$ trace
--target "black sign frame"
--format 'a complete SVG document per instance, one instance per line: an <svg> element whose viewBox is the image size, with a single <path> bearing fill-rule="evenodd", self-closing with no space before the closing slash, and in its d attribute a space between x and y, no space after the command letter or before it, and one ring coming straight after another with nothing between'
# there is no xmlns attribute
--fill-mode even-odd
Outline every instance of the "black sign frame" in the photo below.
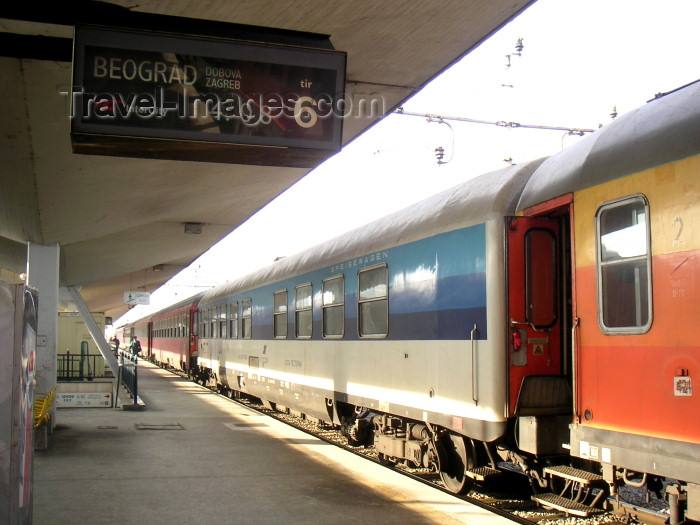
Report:
<svg viewBox="0 0 700 525"><path fill-rule="evenodd" d="M75 153L297 167L314 167L341 149L343 123L346 53L333 50L91 26L76 26L74 43L73 88L71 99L71 137Z"/></svg>

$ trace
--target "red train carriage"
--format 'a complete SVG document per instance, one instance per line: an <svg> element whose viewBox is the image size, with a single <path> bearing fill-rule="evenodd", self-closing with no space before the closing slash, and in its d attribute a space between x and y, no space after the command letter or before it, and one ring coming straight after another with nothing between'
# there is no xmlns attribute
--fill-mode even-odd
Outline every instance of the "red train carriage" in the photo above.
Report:
<svg viewBox="0 0 700 525"><path fill-rule="evenodd" d="M197 344L196 327L197 307L202 294L199 294L153 314L148 321L147 345L143 346L147 349L147 355L150 360L159 365L175 368L186 372L190 371L193 359L196 355Z"/></svg>

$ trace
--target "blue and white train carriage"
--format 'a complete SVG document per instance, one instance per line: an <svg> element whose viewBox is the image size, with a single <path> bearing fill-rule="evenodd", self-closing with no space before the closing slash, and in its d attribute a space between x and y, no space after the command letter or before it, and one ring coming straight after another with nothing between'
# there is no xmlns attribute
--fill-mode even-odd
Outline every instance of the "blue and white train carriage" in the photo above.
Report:
<svg viewBox="0 0 700 525"><path fill-rule="evenodd" d="M541 160L483 175L416 205L331 240L301 254L282 259L264 269L206 292L199 305L200 319L198 362L199 377L230 393L243 392L329 422L343 425L351 439L361 443L370 435L382 459L391 462L405 461L438 469L449 489L459 493L468 485L470 466L493 464L492 451L474 443L490 443L509 435L508 421L516 410L523 377L561 373L559 360L534 360L516 377L508 376L508 331L504 329L507 294L504 217L513 215L522 188Z"/></svg>

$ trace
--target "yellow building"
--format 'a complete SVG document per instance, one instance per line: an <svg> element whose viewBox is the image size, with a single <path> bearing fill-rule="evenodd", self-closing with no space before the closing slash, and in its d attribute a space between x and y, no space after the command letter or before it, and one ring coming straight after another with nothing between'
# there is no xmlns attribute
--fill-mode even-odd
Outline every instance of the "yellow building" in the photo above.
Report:
<svg viewBox="0 0 700 525"><path fill-rule="evenodd" d="M58 323L57 368L57 377L59 381L88 379L96 377L112 376L109 369L82 318L78 312L59 312ZM104 331L105 321L105 313L91 313L100 330Z"/></svg>

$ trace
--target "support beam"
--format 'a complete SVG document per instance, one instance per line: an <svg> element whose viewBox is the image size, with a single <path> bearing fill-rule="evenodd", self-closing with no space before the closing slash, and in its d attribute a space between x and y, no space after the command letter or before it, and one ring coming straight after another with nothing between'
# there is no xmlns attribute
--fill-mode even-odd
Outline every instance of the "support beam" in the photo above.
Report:
<svg viewBox="0 0 700 525"><path fill-rule="evenodd" d="M27 250L27 284L37 290L38 294L36 372L36 393L41 394L47 394L57 385L56 367L57 357L59 266L59 257L60 249L58 244L45 245L29 242ZM52 409L52 422L55 421L55 409Z"/></svg>
<svg viewBox="0 0 700 525"><path fill-rule="evenodd" d="M90 333L98 348L113 374L115 378L118 377L118 364L116 358L104 337L104 333L102 333L93 318L78 289L71 286L67 288Z"/></svg>

